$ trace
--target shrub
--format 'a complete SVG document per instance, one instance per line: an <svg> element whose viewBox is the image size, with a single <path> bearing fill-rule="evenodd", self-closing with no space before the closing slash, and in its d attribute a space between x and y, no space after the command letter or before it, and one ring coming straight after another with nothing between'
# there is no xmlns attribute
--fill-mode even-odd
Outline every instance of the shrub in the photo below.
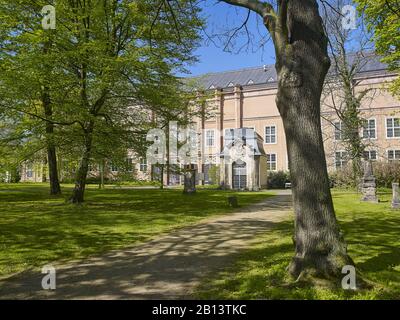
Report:
<svg viewBox="0 0 400 320"><path fill-rule="evenodd" d="M374 177L375 175L377 185L378 187L382 187L391 188L392 182L399 182L400 178L400 162L396 161L398 162L374 162L373 165Z"/></svg>
<svg viewBox="0 0 400 320"><path fill-rule="evenodd" d="M382 187L391 188L392 182L400 182L400 162L379 162L372 162L373 171L376 181L377 187ZM354 181L352 167L350 165L338 170L331 173L330 174L331 187L347 188L354 187L358 185L361 181Z"/></svg>
<svg viewBox="0 0 400 320"><path fill-rule="evenodd" d="M220 167L216 165L212 165L209 169L208 173L209 181L210 183L214 184L218 184L220 181Z"/></svg>
<svg viewBox="0 0 400 320"><path fill-rule="evenodd" d="M355 187L358 185L359 181L355 181L354 179L354 175L353 170L351 165L348 165L329 174L330 183L331 187L346 188L350 188Z"/></svg>
<svg viewBox="0 0 400 320"><path fill-rule="evenodd" d="M279 171L275 172L271 171L268 173L267 184L267 188L270 189L281 189L285 188L285 183L290 182L290 178L289 173L283 171Z"/></svg>

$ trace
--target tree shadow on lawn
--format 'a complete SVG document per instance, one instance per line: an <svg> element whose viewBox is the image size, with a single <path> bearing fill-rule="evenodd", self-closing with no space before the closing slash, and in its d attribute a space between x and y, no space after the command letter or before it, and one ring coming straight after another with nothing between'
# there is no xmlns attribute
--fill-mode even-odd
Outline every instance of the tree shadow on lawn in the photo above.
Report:
<svg viewBox="0 0 400 320"><path fill-rule="evenodd" d="M80 206L64 203L62 199L43 202L41 198L31 202L23 202L33 196L31 193L28 197L18 199L20 202L0 203L0 249L0 276L20 271L28 266L40 266L50 261L81 257L131 245L146 240L187 224L193 223L213 214L224 214L235 211L227 206L225 192L206 191L189 198L182 195L181 191L169 190L104 190L89 190L87 202ZM267 194L243 194L242 198L249 202L252 198L256 201L267 197ZM42 192L48 189L41 186L37 186Z"/></svg>
<svg viewBox="0 0 400 320"><path fill-rule="evenodd" d="M261 238L262 243L241 255L234 264L218 275L213 275L198 288L198 297L205 299L400 299L400 217L387 215L379 217L375 212L366 213L367 217L362 217L340 221L340 226L345 232L345 236L350 254L354 260L358 269L365 278L373 283L374 287L369 290L356 291L324 288L302 283L296 284L288 275L286 269L294 253L294 248L292 242L293 223L287 221L276 224L273 232Z"/></svg>
<svg viewBox="0 0 400 320"><path fill-rule="evenodd" d="M221 220L188 228L184 228L153 241L120 251L113 251L101 256L89 258L82 261L57 268L57 290L52 292L41 290L40 285L42 276L38 270L30 270L21 274L0 282L0 298L56 298L69 299L90 298L125 299L186 298L191 296L191 291L196 283L202 279L209 272L219 272L228 264L235 260L238 253L243 251L254 238L259 238L277 224L263 219L248 220L245 216L232 220Z"/></svg>

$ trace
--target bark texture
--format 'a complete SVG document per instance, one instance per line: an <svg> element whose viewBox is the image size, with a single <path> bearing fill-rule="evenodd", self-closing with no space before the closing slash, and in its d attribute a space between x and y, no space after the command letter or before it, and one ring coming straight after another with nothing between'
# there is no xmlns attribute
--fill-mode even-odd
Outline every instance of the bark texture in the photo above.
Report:
<svg viewBox="0 0 400 320"><path fill-rule="evenodd" d="M57 161L56 150L53 139L54 131L54 124L49 121L46 124L47 151L47 162L49 171L50 189L50 195L57 195L61 194L61 189L59 181ZM46 119L51 119L53 115L53 112L51 104L50 96L48 92L48 88L45 86L42 96L42 102Z"/></svg>
<svg viewBox="0 0 400 320"><path fill-rule="evenodd" d="M276 67L279 81L276 102L284 124L292 183L295 218L295 254L289 267L289 272L297 278L303 275L308 275L339 278L343 265L354 264L347 254L346 244L340 232L334 210L330 189L322 137L320 114L320 102L324 81L330 66L330 61L327 51L327 40L318 10L318 6L315 0L292 0L287 3L287 8L280 9L286 11L286 18L281 18L279 27L286 30L275 35L275 45L277 52Z"/></svg>
<svg viewBox="0 0 400 320"><path fill-rule="evenodd" d="M84 202L84 194L86 185L86 181L92 150L92 138L94 125L94 121L90 121L88 125L84 131L84 137L85 141L84 145L84 149L79 166L76 176L75 184L72 195L70 199L71 203L79 204Z"/></svg>

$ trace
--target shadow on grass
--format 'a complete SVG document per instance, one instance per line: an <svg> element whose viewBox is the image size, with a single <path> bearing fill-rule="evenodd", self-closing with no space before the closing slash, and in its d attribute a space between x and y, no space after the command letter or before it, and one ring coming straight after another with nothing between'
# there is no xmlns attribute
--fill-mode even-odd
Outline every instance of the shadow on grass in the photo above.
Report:
<svg viewBox="0 0 400 320"><path fill-rule="evenodd" d="M48 196L48 185L24 185L0 185L0 277L32 267L39 266L55 260L77 258L135 244L176 228L196 222L208 216L228 213L233 211L227 204L226 196L232 192L209 190L200 190L195 197L184 197L181 190L162 190L108 189L102 190L88 189L85 203L79 206L66 204L64 200L72 188L62 188L65 196L56 198ZM242 206L268 198L269 194L261 192L259 193L242 193L237 195Z"/></svg>
<svg viewBox="0 0 400 320"><path fill-rule="evenodd" d="M260 237L277 224L264 219L250 219L240 216L233 219L219 220L189 228L185 228L159 239L123 251L111 252L104 255L87 259L83 262L57 268L57 290L50 292L41 290L40 286L42 275L39 270L30 270L16 276L0 282L0 298L59 298L66 299L93 298L124 299L130 298L141 299L162 299L185 298L189 296L194 283L201 280L208 271L219 272L228 264L234 261L251 240Z"/></svg>
<svg viewBox="0 0 400 320"><path fill-rule="evenodd" d="M274 230L260 239L260 244L242 254L234 264L218 275L213 275L198 287L198 297L205 299L400 299L400 212L391 210L386 203L377 204L359 203L359 195L343 192L335 194L337 213L341 228L344 232L350 254L364 277L374 283L374 289L362 291L334 290L305 284L295 284L286 271L294 251L291 238L293 230L293 222L283 222L276 224Z"/></svg>

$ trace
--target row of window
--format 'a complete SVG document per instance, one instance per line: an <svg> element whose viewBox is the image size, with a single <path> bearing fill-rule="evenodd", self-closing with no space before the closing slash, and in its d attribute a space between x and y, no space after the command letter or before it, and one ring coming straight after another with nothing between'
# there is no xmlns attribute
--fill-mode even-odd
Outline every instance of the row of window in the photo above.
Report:
<svg viewBox="0 0 400 320"><path fill-rule="evenodd" d="M335 151L335 166L337 170L346 166L348 162L347 152L343 151ZM267 162L267 170L272 171L277 171L277 155L274 153L271 154L266 154ZM398 150L387 150L387 158L389 162L396 161L400 161L400 149ZM377 161L378 159L378 152L375 150L369 150L364 152L364 160Z"/></svg>
<svg viewBox="0 0 400 320"><path fill-rule="evenodd" d="M336 151L335 154L335 165L336 169L338 169L342 168L347 165L348 159L349 161L348 156L346 151ZM399 161L400 159L400 150L387 150L387 160L390 162L395 161ZM378 157L378 154L376 150L369 150L364 152L364 159L367 160L373 161L377 161Z"/></svg>
<svg viewBox="0 0 400 320"><path fill-rule="evenodd" d="M267 144L273 144L277 143L277 132L275 124L270 126L265 126L265 131L264 142ZM215 130L213 129L209 129L205 131L205 143L206 147L214 147L215 145ZM225 129L225 135L227 135L227 132L232 129Z"/></svg>
<svg viewBox="0 0 400 320"><path fill-rule="evenodd" d="M386 118L386 138L400 138L400 118ZM377 123L376 119L369 119L364 121L361 134L363 138L368 139L377 139ZM343 129L344 129L342 121L337 121L334 123L335 135L335 140L337 141L342 140L343 136Z"/></svg>
<svg viewBox="0 0 400 320"><path fill-rule="evenodd" d="M400 138L400 118L386 118L386 138ZM362 130L362 137L366 139L377 139L377 123L376 119L369 119L365 121ZM269 126L265 126L264 137L264 144L277 144L277 132L276 125L271 125ZM335 121L334 124L335 133L334 136L336 141L342 140L344 127L342 121ZM206 131L205 145L208 147L215 147L215 130L210 129ZM227 131L231 129L225 129L225 135Z"/></svg>

